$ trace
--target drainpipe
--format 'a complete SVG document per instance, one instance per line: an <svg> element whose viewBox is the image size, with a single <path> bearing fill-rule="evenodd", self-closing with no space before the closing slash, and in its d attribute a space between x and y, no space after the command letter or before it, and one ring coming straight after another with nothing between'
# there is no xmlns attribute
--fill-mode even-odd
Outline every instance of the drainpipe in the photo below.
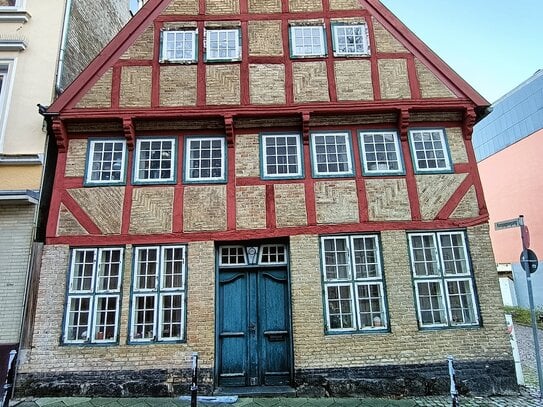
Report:
<svg viewBox="0 0 543 407"><path fill-rule="evenodd" d="M66 45L67 41L69 24L71 15L72 7L73 0L66 0L66 5L65 9L63 26L62 31L62 36L59 53L59 58L58 62L56 78L55 87L56 96L62 93L64 89L61 88L62 72L63 74Z"/></svg>

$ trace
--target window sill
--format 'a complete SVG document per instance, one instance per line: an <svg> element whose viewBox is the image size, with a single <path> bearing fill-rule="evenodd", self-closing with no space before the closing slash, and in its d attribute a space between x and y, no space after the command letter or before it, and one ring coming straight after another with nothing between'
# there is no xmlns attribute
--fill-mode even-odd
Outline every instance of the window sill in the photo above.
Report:
<svg viewBox="0 0 543 407"><path fill-rule="evenodd" d="M25 23L30 20L31 16L27 11L6 7L8 8L4 8L0 7L0 22L4 22Z"/></svg>

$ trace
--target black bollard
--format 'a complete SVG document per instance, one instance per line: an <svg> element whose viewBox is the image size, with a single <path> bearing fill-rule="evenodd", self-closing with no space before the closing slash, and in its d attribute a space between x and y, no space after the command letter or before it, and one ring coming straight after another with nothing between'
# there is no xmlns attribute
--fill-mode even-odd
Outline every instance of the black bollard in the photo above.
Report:
<svg viewBox="0 0 543 407"><path fill-rule="evenodd" d="M13 388L15 377L15 371L17 350L11 350L8 365L7 373L7 377L1 392L0 407L7 407L11 398L13 392Z"/></svg>
<svg viewBox="0 0 543 407"><path fill-rule="evenodd" d="M450 391L451 397L452 407L459 407L460 405L458 392L456 384L456 379L455 372L453 364L453 358L452 356L448 356L448 364L450 380Z"/></svg>
<svg viewBox="0 0 543 407"><path fill-rule="evenodd" d="M195 352L192 355L192 373L191 396L191 407L197 407L197 400L198 386L197 382L198 368L198 354L199 353Z"/></svg>

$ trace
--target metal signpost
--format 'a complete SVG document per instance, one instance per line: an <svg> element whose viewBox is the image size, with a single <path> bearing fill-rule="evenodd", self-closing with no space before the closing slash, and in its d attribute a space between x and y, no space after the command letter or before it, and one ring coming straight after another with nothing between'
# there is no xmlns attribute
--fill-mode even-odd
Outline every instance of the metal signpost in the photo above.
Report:
<svg viewBox="0 0 543 407"><path fill-rule="evenodd" d="M533 297L533 291L532 287L531 274L537 270L538 264L538 260L536 254L528 248L529 244L528 239L527 227L524 223L524 218L522 214L516 219L507 220L495 223L495 229L497 231L510 228L519 227L521 231L522 249L520 257L520 263L526 274L527 286L531 315L531 319L537 368L539 384L539 397L543 398L543 379L537 323Z"/></svg>

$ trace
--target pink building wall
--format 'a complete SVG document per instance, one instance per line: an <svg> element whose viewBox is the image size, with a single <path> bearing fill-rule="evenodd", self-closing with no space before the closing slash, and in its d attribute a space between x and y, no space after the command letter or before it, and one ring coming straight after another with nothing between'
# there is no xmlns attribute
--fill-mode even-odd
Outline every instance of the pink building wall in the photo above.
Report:
<svg viewBox="0 0 543 407"><path fill-rule="evenodd" d="M518 263L522 247L519 228L515 228L498 231L494 231L494 222L510 219L523 215L530 232L530 247L537 255L541 262L543 258L543 128L529 136L478 163L486 201L490 216L491 229L490 234L497 263Z"/></svg>

